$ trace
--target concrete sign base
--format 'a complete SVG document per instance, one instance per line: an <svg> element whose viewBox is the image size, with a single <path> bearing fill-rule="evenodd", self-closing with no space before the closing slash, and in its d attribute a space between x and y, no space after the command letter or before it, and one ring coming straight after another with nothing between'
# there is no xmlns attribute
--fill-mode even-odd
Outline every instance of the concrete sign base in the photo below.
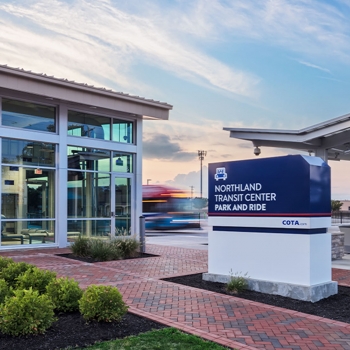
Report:
<svg viewBox="0 0 350 350"><path fill-rule="evenodd" d="M263 293L279 295L289 297L294 299L306 301L315 302L333 295L338 293L338 286L337 282L331 282L310 286L292 285L294 284L281 283L265 281L250 279L252 278L247 278L248 285L248 289L256 291ZM222 283L226 283L230 280L231 276L206 273L203 273L203 280Z"/></svg>
<svg viewBox="0 0 350 350"><path fill-rule="evenodd" d="M208 269L209 273L203 275L203 279L218 282L225 283L231 278L230 271L233 275L242 276L247 275L250 289L266 293L286 296L296 299L314 302L338 293L337 283L331 280L331 235L327 233L317 234L296 234L252 232L209 231L208 236L208 252L209 256Z"/></svg>

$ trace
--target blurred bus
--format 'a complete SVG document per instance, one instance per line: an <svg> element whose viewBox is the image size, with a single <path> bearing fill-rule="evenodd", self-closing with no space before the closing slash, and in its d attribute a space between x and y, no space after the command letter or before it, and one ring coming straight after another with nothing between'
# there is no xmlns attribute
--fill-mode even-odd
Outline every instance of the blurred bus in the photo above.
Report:
<svg viewBox="0 0 350 350"><path fill-rule="evenodd" d="M192 202L187 192L173 187L162 185L143 185L143 214L145 217L145 226L146 230L165 230L191 228L200 228L200 220L199 213L192 210Z"/></svg>

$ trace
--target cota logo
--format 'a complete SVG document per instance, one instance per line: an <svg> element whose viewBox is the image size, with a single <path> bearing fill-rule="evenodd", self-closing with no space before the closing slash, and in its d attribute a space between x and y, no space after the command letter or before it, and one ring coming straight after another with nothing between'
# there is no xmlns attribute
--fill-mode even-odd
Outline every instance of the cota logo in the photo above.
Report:
<svg viewBox="0 0 350 350"><path fill-rule="evenodd" d="M216 181L221 180L225 180L227 179L227 175L225 167L219 167L221 168L216 168L216 175L215 173L214 177Z"/></svg>
<svg viewBox="0 0 350 350"><path fill-rule="evenodd" d="M291 226L299 225L299 221L297 220L283 220L282 223L284 225L289 225L287 226L293 225Z"/></svg>

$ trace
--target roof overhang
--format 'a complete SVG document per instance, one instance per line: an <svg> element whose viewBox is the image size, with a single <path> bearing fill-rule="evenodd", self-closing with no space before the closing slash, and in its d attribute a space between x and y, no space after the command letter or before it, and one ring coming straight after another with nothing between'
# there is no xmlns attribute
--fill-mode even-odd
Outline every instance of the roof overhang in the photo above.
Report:
<svg viewBox="0 0 350 350"><path fill-rule="evenodd" d="M244 140L251 141L256 148L261 146L292 149L318 153L319 150L327 150L328 160L350 160L350 114L345 115L299 130L284 130L262 129L236 128L225 128L223 129L230 132L230 137Z"/></svg>
<svg viewBox="0 0 350 350"><path fill-rule="evenodd" d="M169 119L169 112L173 107L169 104L110 90L103 88L95 87L91 85L79 83L65 79L60 79L42 74L35 73L21 69L0 65L0 90L4 91L8 90L35 95L49 99L53 99L70 103L84 104L93 108L99 108L119 111L141 117L145 119L152 119L165 120Z"/></svg>

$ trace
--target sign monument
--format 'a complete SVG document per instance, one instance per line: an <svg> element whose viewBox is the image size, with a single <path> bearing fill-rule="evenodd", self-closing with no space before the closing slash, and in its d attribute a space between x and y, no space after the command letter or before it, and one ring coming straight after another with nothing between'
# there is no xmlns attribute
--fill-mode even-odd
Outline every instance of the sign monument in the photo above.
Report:
<svg viewBox="0 0 350 350"><path fill-rule="evenodd" d="M289 156L209 164L209 194L208 223L212 228L208 235L208 247L209 261L208 272L202 276L207 281L228 282L231 270L234 274L247 275L250 289L272 294L277 294L314 302L337 293L337 283L331 280L331 234L327 233L327 229L331 224L330 167L319 157L293 155Z"/></svg>

